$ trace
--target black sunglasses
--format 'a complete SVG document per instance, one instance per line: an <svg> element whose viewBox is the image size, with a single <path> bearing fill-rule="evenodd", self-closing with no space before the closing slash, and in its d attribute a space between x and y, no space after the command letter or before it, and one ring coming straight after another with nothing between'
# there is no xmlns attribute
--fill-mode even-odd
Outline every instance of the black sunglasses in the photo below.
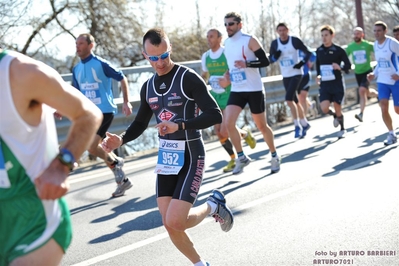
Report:
<svg viewBox="0 0 399 266"><path fill-rule="evenodd" d="M237 24L239 23L234 21L232 22L224 23L224 25L225 27L230 26L232 26L237 23Z"/></svg>

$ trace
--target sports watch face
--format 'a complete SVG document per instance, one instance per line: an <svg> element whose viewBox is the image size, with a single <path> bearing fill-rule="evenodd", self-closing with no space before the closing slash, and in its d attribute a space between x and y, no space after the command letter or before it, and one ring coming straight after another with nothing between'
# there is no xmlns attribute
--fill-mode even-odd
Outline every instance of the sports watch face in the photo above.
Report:
<svg viewBox="0 0 399 266"><path fill-rule="evenodd" d="M62 160L66 163L73 163L73 159L71 155L67 153L63 153L65 154L62 154Z"/></svg>

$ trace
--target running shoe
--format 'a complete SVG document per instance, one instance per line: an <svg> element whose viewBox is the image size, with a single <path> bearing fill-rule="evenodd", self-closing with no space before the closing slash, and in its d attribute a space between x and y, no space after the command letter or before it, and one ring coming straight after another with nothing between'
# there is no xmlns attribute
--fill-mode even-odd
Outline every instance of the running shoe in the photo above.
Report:
<svg viewBox="0 0 399 266"><path fill-rule="evenodd" d="M388 133L387 139L384 141L384 145L386 146L394 144L397 142L397 138L394 134Z"/></svg>
<svg viewBox="0 0 399 266"><path fill-rule="evenodd" d="M364 114L359 113L361 114L355 114L355 118L357 119L361 122L363 122L363 117L362 119L363 115Z"/></svg>
<svg viewBox="0 0 399 266"><path fill-rule="evenodd" d="M229 161L227 165L223 168L223 172L225 173L233 171L233 170L235 166L235 159L233 159Z"/></svg>
<svg viewBox="0 0 399 266"><path fill-rule="evenodd" d="M249 128L246 126L245 126L241 129L247 132L246 138L245 136L244 138L245 142L249 145L251 149L254 149L256 146L256 141L251 132L250 128Z"/></svg>
<svg viewBox="0 0 399 266"><path fill-rule="evenodd" d="M232 211L230 210L226 204L226 200L224 195L222 191L216 189L214 190L213 190L211 195L209 196L207 200L212 202L216 204L217 206L216 211L212 214L210 215L217 220L215 221L220 223L221 229L226 232L228 232L232 228L234 223L234 219Z"/></svg>
<svg viewBox="0 0 399 266"><path fill-rule="evenodd" d="M251 161L250 157L249 157L245 155L236 159L235 166L232 174L240 174L243 170L244 167L248 165Z"/></svg>
<svg viewBox="0 0 399 266"><path fill-rule="evenodd" d="M112 193L112 197L119 197L124 195L126 190L130 189L133 186L129 179L125 180L127 181L122 182L122 184L118 184L116 189L115 192Z"/></svg>
<svg viewBox="0 0 399 266"><path fill-rule="evenodd" d="M307 133L307 132L310 128L311 127L310 124L306 124L308 125L302 127L302 136L300 137L305 137Z"/></svg>
<svg viewBox="0 0 399 266"><path fill-rule="evenodd" d="M294 137L297 138L298 138L302 137L303 131L302 127L300 126L295 126L295 133Z"/></svg>
<svg viewBox="0 0 399 266"><path fill-rule="evenodd" d="M334 117L333 123L334 127L338 127L339 125L339 121L337 117L336 116L335 114Z"/></svg>
<svg viewBox="0 0 399 266"><path fill-rule="evenodd" d="M341 130L337 132L337 135L338 139L344 138L346 135L347 131L345 130Z"/></svg>
<svg viewBox="0 0 399 266"><path fill-rule="evenodd" d="M274 156L276 157L272 157L271 162L271 173L276 173L280 171L280 162L281 160L279 156Z"/></svg>
<svg viewBox="0 0 399 266"><path fill-rule="evenodd" d="M117 159L118 163L112 168L111 169L114 174L116 183L120 184L125 178L126 176L122 168L124 164L124 159L120 157L115 158Z"/></svg>

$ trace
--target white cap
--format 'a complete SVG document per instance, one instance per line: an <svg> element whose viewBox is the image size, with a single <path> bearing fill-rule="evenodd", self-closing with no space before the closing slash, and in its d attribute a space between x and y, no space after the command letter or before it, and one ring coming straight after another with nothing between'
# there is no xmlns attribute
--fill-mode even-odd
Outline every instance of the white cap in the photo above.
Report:
<svg viewBox="0 0 399 266"><path fill-rule="evenodd" d="M358 31L363 32L363 29L360 27L356 27L355 26L354 31Z"/></svg>

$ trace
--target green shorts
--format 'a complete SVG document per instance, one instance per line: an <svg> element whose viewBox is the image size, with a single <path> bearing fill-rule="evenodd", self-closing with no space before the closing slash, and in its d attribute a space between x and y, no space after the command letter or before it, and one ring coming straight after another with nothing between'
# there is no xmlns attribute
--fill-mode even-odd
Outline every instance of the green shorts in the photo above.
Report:
<svg viewBox="0 0 399 266"><path fill-rule="evenodd" d="M218 94L212 91L210 91L211 95L213 96L217 103L220 109L223 110L226 108L230 93L231 92L226 93Z"/></svg>
<svg viewBox="0 0 399 266"><path fill-rule="evenodd" d="M55 240L65 252L71 243L72 233L70 214L69 210L64 199L42 201L37 195L34 189L27 194L0 202L0 266L8 265L17 258L36 250L47 243L51 239Z"/></svg>

